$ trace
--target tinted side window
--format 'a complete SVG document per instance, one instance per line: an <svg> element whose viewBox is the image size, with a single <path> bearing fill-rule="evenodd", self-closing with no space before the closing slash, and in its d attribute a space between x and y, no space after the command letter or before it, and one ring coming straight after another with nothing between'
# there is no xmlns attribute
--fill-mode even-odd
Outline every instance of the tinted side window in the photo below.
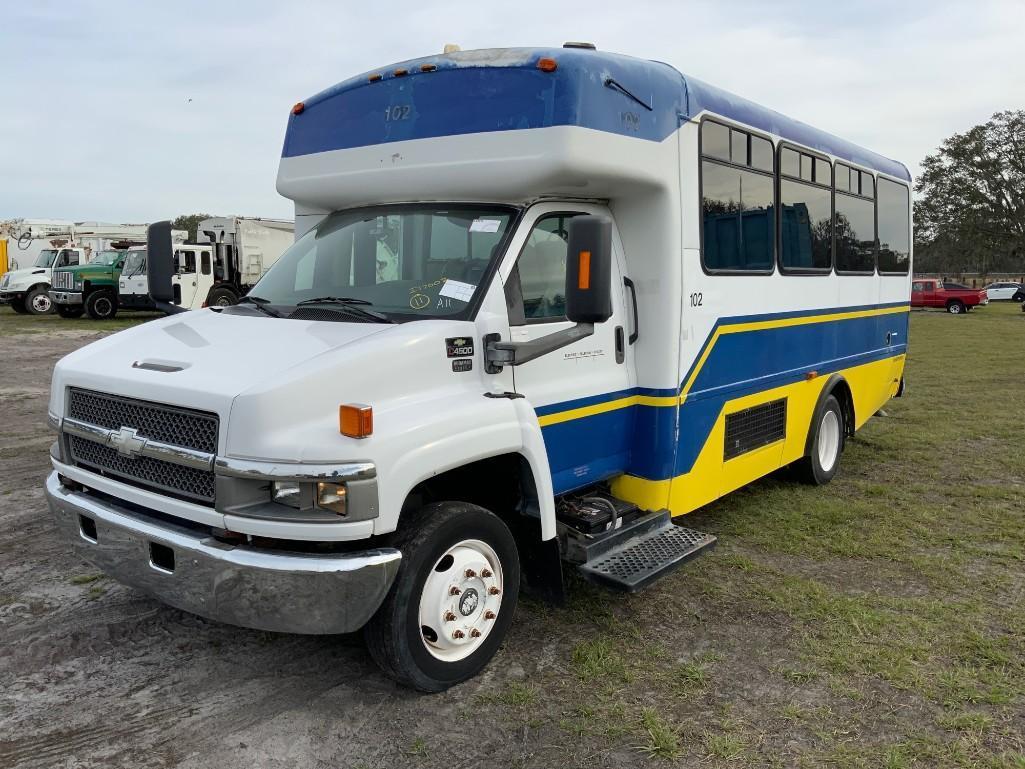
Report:
<svg viewBox="0 0 1025 769"><path fill-rule="evenodd" d="M781 263L784 269L829 271L831 265L831 226L832 206L830 189L783 178L780 183L781 229Z"/></svg>
<svg viewBox="0 0 1025 769"><path fill-rule="evenodd" d="M211 274L211 257L209 251L203 251L201 254L201 268L202 274L207 275Z"/></svg>
<svg viewBox="0 0 1025 769"><path fill-rule="evenodd" d="M879 271L892 273L907 274L910 262L909 201L908 187L880 177L878 184Z"/></svg>
<svg viewBox="0 0 1025 769"><path fill-rule="evenodd" d="M702 229L703 235L702 258L705 269L713 271L733 271L772 272L774 259L775 197L773 178L774 156L772 141L737 129L729 129L710 120L702 123Z"/></svg>
<svg viewBox="0 0 1025 769"><path fill-rule="evenodd" d="M537 320L561 320L565 318L565 299L568 223L573 214L556 214L543 217L535 224L519 256L516 267L520 288L523 316L526 321Z"/></svg>
<svg viewBox="0 0 1025 769"><path fill-rule="evenodd" d="M874 207L872 201L837 193L835 204L836 208L835 217L836 243L835 267L838 272L856 272L873 273L875 266L875 228Z"/></svg>
<svg viewBox="0 0 1025 769"><path fill-rule="evenodd" d="M703 258L706 269L732 271L767 271L772 269L774 217L772 178L767 176L704 160L702 167Z"/></svg>

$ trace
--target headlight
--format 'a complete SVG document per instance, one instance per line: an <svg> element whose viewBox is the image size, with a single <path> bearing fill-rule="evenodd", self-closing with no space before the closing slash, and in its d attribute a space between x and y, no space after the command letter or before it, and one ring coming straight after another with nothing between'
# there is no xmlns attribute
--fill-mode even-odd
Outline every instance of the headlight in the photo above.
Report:
<svg viewBox="0 0 1025 769"><path fill-rule="evenodd" d="M83 281L81 277L76 276L74 282L74 286L75 290L81 290L83 286Z"/></svg>
<svg viewBox="0 0 1025 769"><path fill-rule="evenodd" d="M301 487L298 482L286 481L281 482L273 482L271 492L272 501L277 503L286 505L299 509L301 508Z"/></svg>
<svg viewBox="0 0 1025 769"><path fill-rule="evenodd" d="M317 482L317 506L334 512L340 515L345 515L347 511L346 504L346 488L345 484L340 484L321 482Z"/></svg>

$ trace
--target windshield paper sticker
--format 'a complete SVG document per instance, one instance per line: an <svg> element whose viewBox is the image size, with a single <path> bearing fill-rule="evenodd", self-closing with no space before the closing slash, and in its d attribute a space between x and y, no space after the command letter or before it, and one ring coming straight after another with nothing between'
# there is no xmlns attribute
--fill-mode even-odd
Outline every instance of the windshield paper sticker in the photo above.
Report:
<svg viewBox="0 0 1025 769"><path fill-rule="evenodd" d="M497 219L474 219L470 225L469 230L471 232L480 232L493 233L497 232L501 221Z"/></svg>
<svg viewBox="0 0 1025 769"><path fill-rule="evenodd" d="M472 296L477 286L475 285L449 279L445 283L439 292L439 296L452 298L464 302L468 302Z"/></svg>

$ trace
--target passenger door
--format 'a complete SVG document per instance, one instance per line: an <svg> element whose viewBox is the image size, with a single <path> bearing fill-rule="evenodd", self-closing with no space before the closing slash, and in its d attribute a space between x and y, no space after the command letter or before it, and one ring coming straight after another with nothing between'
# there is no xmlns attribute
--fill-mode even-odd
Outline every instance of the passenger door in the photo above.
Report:
<svg viewBox="0 0 1025 769"><path fill-rule="evenodd" d="M628 317L623 278L623 261L619 239L614 229L612 282L613 316L606 322L595 326L593 335L513 369L514 388L531 401L541 424L556 494L623 473L629 462L632 443L634 411L630 397L635 380L628 338L631 328ZM515 342L531 341L574 325L565 317L565 297L568 225L574 215L596 214L612 218L607 209L581 204L542 204L528 211L526 239L514 241L513 248L519 248L505 284L509 311L511 339Z"/></svg>
<svg viewBox="0 0 1025 769"><path fill-rule="evenodd" d="M178 280L174 282L177 304L182 307L192 308L197 292L197 258L195 249L180 249L176 252L177 270L177 276Z"/></svg>

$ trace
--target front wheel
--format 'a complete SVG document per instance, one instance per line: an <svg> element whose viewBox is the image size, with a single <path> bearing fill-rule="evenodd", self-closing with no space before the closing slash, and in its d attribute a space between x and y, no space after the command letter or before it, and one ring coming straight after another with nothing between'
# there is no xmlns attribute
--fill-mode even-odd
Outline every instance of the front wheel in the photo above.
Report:
<svg viewBox="0 0 1025 769"><path fill-rule="evenodd" d="M56 305L57 314L62 318L69 319L73 319L80 318L84 313L84 308L80 306L60 305Z"/></svg>
<svg viewBox="0 0 1025 769"><path fill-rule="evenodd" d="M811 485L823 485L831 480L837 471L845 439L845 429L843 413L839 402L835 396L829 395L826 399L822 410L810 428L815 431L809 454L799 461L796 467L800 480Z"/></svg>
<svg viewBox="0 0 1025 769"><path fill-rule="evenodd" d="M86 299L85 304L85 309L91 319L98 320L107 320L112 319L116 316L117 310L117 302L116 295L110 290L104 289L90 293Z"/></svg>
<svg viewBox="0 0 1025 769"><path fill-rule="evenodd" d="M209 292L206 304L209 307L227 307L238 303L238 297L236 293L229 288L223 287L216 287Z"/></svg>
<svg viewBox="0 0 1025 769"><path fill-rule="evenodd" d="M479 673L497 651L509 627L517 603L520 574L517 548L512 534L502 520L482 507L462 502L443 502L426 505L394 539L402 554L401 566L389 595L363 631L370 654L385 673L398 682L426 692L440 692Z"/></svg>
<svg viewBox="0 0 1025 769"><path fill-rule="evenodd" d="M25 308L28 313L34 315L45 315L53 312L54 304L49 296L47 289L43 287L38 287L31 290L25 297Z"/></svg>

